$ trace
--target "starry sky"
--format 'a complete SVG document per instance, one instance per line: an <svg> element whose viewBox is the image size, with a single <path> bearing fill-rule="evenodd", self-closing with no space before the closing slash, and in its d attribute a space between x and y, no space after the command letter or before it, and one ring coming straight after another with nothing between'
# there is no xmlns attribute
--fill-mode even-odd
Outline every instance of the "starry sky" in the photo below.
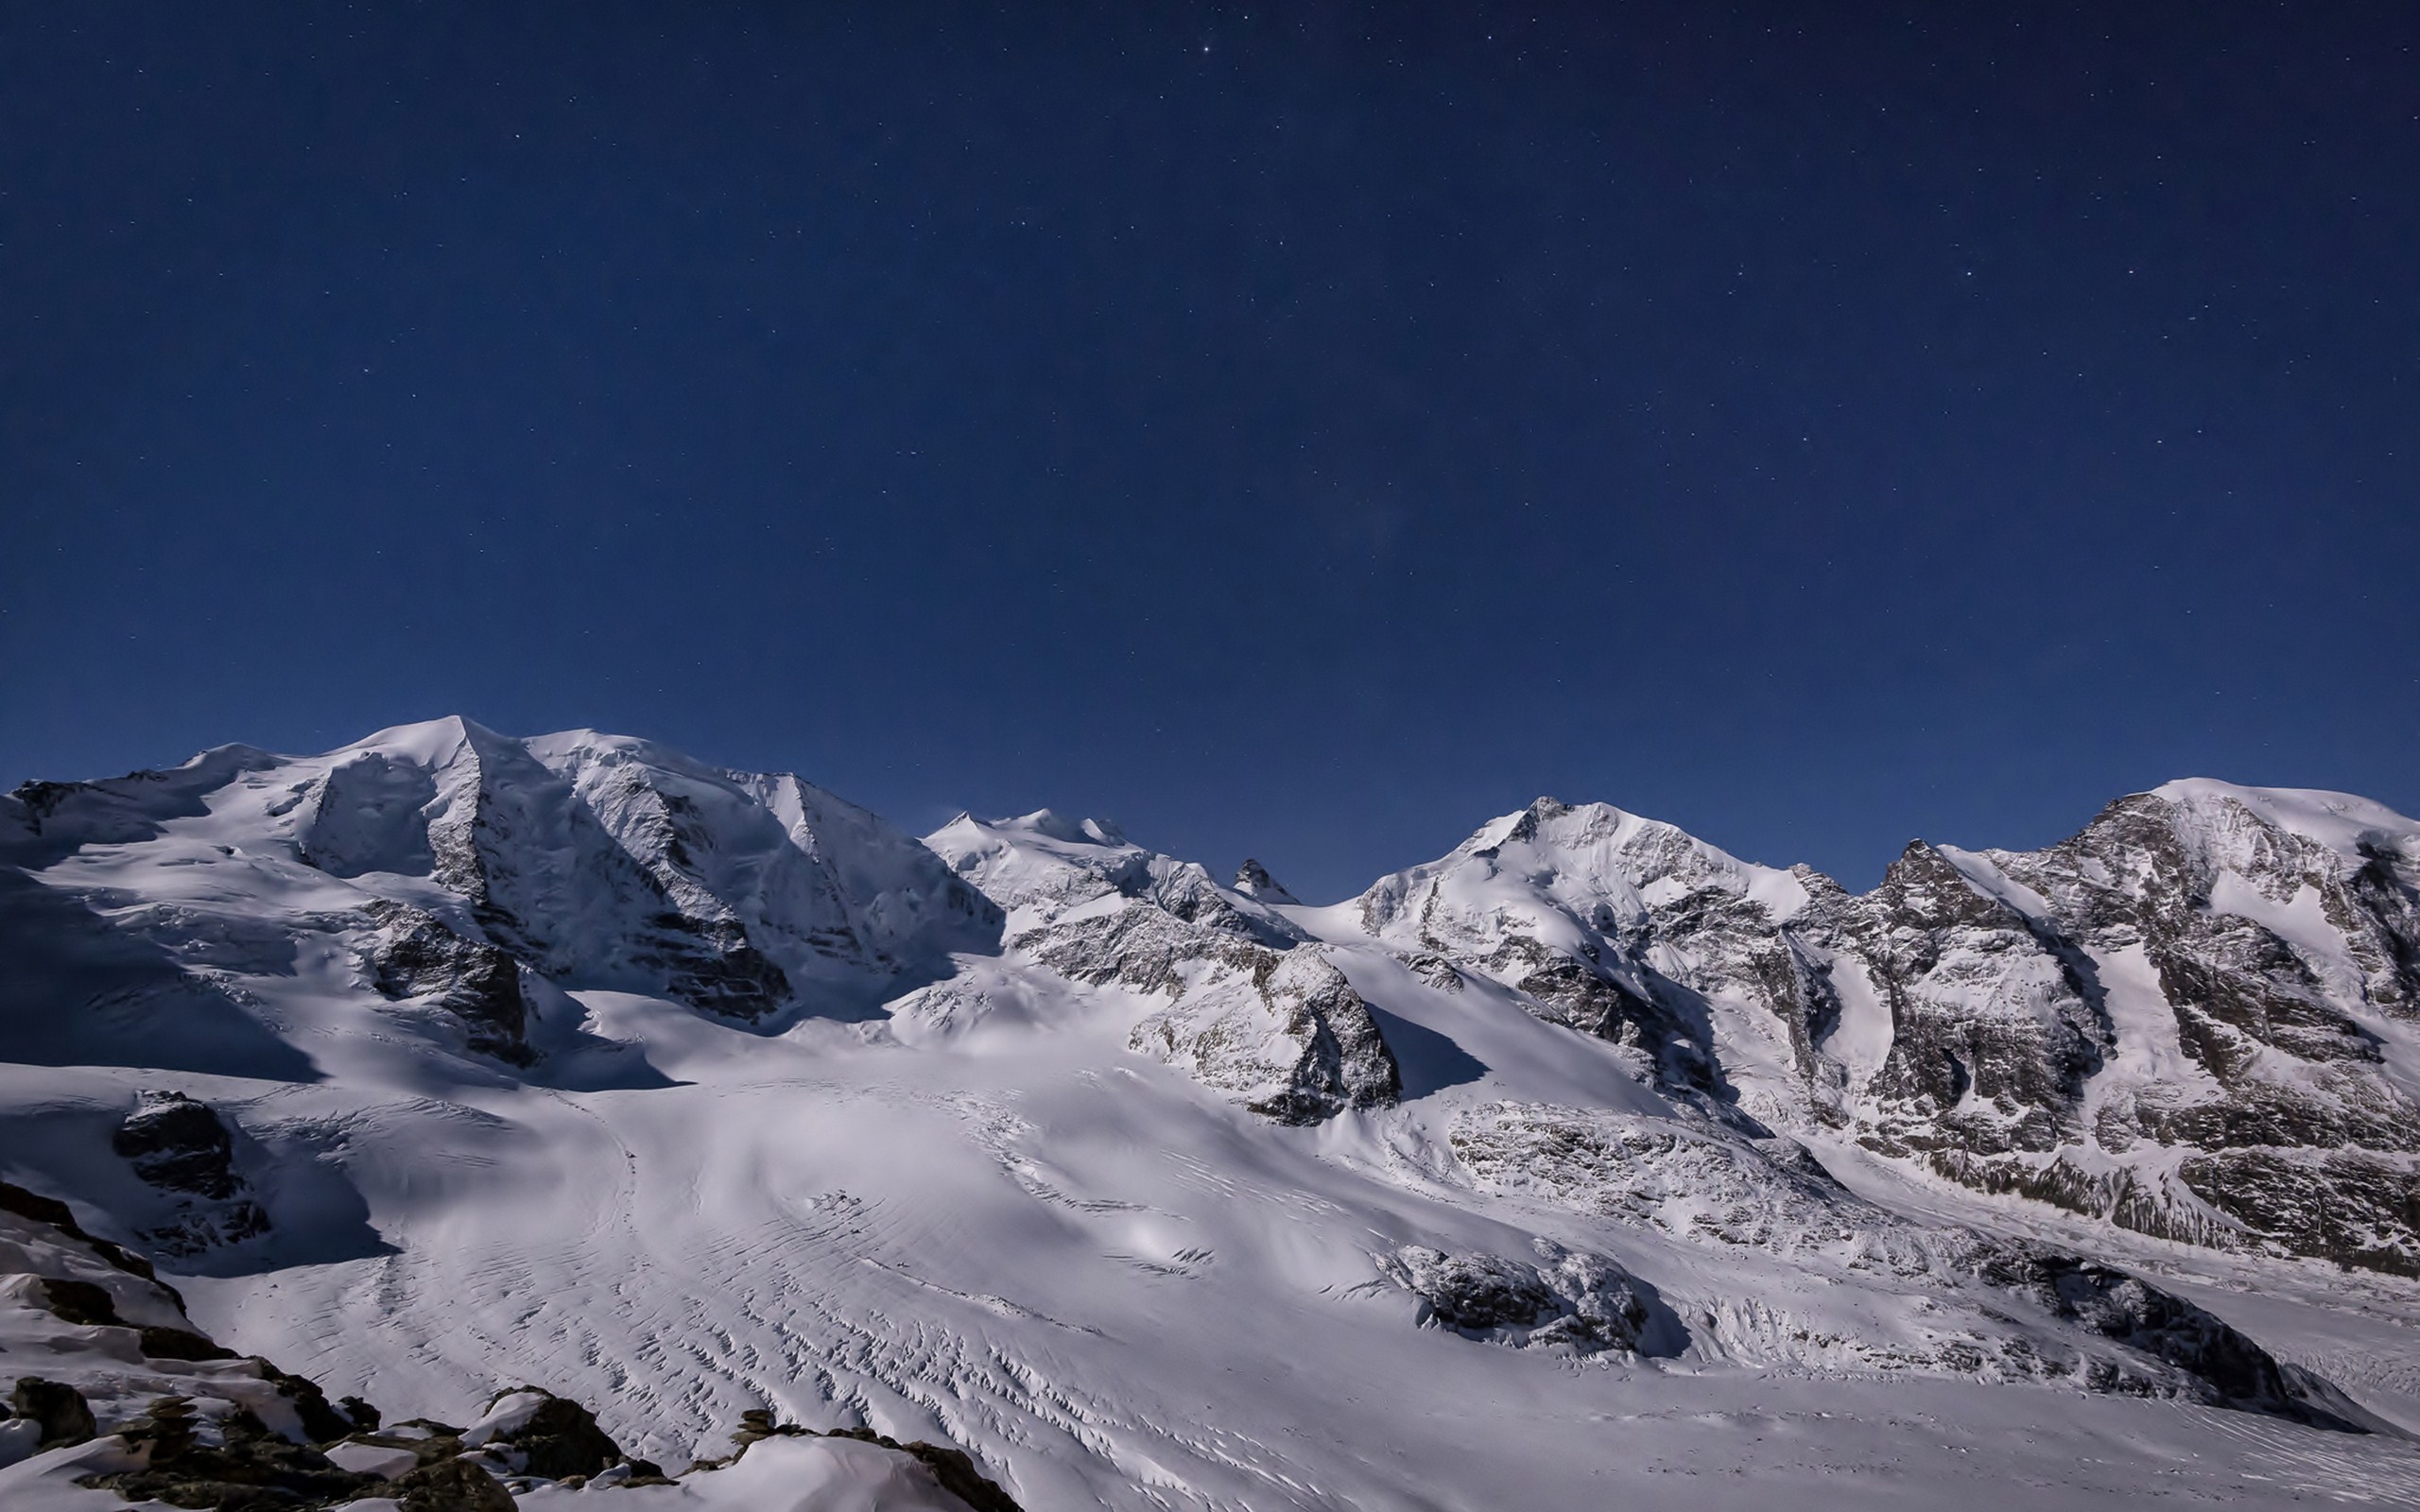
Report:
<svg viewBox="0 0 2420 1512"><path fill-rule="evenodd" d="M0 7L0 782L112 774L230 741L310 751L448 712L521 734L580 725L648 736L735 767L794 769L910 827L1045 806L1114 816L1143 842L1224 868L1255 854L1305 896L1340 897L1542 793L1619 802L1764 862L1808 861L1864 887L1912 834L1973 846L2048 844L2118 795L2181 775L2358 791L2420 813L2420 10L2406 5L1847 6L955 6L879 5Z"/></svg>

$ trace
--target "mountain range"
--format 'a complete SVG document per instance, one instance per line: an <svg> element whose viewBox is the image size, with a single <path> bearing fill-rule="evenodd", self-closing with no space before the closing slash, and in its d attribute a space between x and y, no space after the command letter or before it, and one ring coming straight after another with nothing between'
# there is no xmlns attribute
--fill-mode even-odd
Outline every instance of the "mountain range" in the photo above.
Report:
<svg viewBox="0 0 2420 1512"><path fill-rule="evenodd" d="M2409 1504L2420 1472L2420 823L2354 796L2187 780L2116 799L2060 845L2018 852L1914 842L1864 894L1806 867L1767 868L1617 807L1542 799L1336 904L1304 904L1255 861L1226 874L1152 850L1103 818L961 816L921 840L797 777L725 771L644 741L581 730L522 740L446 718L305 758L226 746L171 768L0 797L0 1369L19 1384L0 1429L0 1503L29 1505L562 1506L1464 1508L1768 1504L1779 1493L1925 1506L1984 1476L2027 1506L2164 1493L2267 1505L2285 1495Z"/></svg>

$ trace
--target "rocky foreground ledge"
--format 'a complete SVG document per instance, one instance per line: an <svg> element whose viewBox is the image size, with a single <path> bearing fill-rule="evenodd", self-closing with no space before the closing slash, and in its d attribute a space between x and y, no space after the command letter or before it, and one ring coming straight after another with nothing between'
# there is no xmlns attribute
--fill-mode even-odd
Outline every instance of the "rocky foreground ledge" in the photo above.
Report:
<svg viewBox="0 0 2420 1512"><path fill-rule="evenodd" d="M728 1455L697 1461L679 1472L624 1452L584 1405L532 1385L500 1389L475 1422L458 1426L418 1418L389 1423L377 1406L353 1396L332 1402L319 1386L259 1357L241 1357L195 1328L178 1293L141 1257L81 1229L65 1204L1 1181L0 1185L0 1504L12 1512L98 1512L129 1503L235 1512L270 1512L348 1506L366 1512L514 1512L518 1509L744 1509L750 1512L1018 1512L1017 1503L958 1449L848 1429L821 1433L776 1421L769 1410L745 1413Z"/></svg>

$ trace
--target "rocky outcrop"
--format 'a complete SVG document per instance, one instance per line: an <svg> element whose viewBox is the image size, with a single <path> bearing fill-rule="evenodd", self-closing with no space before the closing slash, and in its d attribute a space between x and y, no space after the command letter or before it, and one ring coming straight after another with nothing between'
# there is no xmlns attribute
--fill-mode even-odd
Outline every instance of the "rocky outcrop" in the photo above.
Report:
<svg viewBox="0 0 2420 1512"><path fill-rule="evenodd" d="M2083 1208L2170 1237L2300 1253L2406 1275L2420 1275L2420 1104L2384 1067L2383 1033L2409 1019L2420 981L2420 938L2411 900L2420 895L2420 850L2409 823L2370 806L2190 782L2118 801L2075 838L2039 853L1987 852L1978 860L2036 900L2035 919L2098 970L2104 997L2159 1057L2120 1061L2096 1089L2095 1118L2076 1150L2150 1166L2174 1152L2171 1184L2133 1183L2128 1205L2089 1190Z"/></svg>
<svg viewBox="0 0 2420 1512"><path fill-rule="evenodd" d="M2058 1318L2077 1323L2181 1371L2198 1384L2208 1404L2261 1413L2339 1432L2369 1433L2371 1419L2324 1381L2279 1362L2258 1345L2207 1311L2125 1272L2072 1256L2036 1248L1996 1246L1985 1253L1979 1271L1992 1283L2023 1293ZM2125 1389L2112 1372L2089 1383L2100 1389Z"/></svg>
<svg viewBox="0 0 2420 1512"><path fill-rule="evenodd" d="M1974 1156L2048 1151L2078 1137L2086 1083L2109 1053L2113 1034L2068 954L2041 937L2026 917L2002 900L1975 888L1941 851L1917 841L1889 868L1878 890L1857 900L1832 898L1794 918L1781 931L1805 955L1824 962L1826 986L1836 972L1855 971L1888 1012L1889 1049L1869 1079L1854 1117L1871 1146L1893 1155L1950 1148ZM1809 1008L1809 1020L1838 1023L1839 1009L1827 1005Z"/></svg>
<svg viewBox="0 0 2420 1512"><path fill-rule="evenodd" d="M35 1376L19 1376L7 1402L14 1419L33 1426L32 1448L39 1450L83 1442L96 1434L95 1418L82 1394L71 1385Z"/></svg>
<svg viewBox="0 0 2420 1512"><path fill-rule="evenodd" d="M1541 1265L1482 1253L1449 1254L1426 1246L1406 1246L1375 1258L1381 1274L1420 1299L1417 1323L1519 1349L1554 1349L1580 1355L1636 1349L1649 1316L1648 1305L1634 1280L1618 1264L1602 1257L1568 1251L1547 1241L1538 1240Z"/></svg>
<svg viewBox="0 0 2420 1512"><path fill-rule="evenodd" d="M1298 903L1299 900L1274 879L1259 860L1247 858L1241 865L1233 883L1233 891L1261 902L1273 905L1289 905Z"/></svg>
<svg viewBox="0 0 2420 1512"><path fill-rule="evenodd" d="M1383 880L1360 899L1363 925L1434 983L1448 970L1482 973L1510 988L1534 1015L1638 1050L1643 1076L1744 1128L1827 1127L1962 1186L2034 1199L2186 1243L2304 1255L2404 1275L2420 1275L2420 1100L2386 1054L2420 1005L2420 825L2357 799L2188 782L2118 800L2076 837L2039 852L1972 851L1911 843L1873 892L1854 896L1811 869L1755 868L1665 826L1605 807L1542 800L1484 828L1444 859Z"/></svg>
<svg viewBox="0 0 2420 1512"><path fill-rule="evenodd" d="M1133 1048L1184 1068L1203 1083L1232 1094L1253 1111L1288 1125L1318 1123L1347 1109L1390 1106L1401 1092L1400 1073L1367 1006L1341 973L1307 948L1280 953L1254 945L1226 945L1189 957L1198 972L1176 993L1176 1002L1137 1023L1129 1041Z"/></svg>
<svg viewBox="0 0 2420 1512"><path fill-rule="evenodd" d="M1455 1116L1448 1144L1459 1164L1482 1190L1517 1195L1659 1231L1676 1239L1795 1257L1824 1258L1864 1268L1914 1275L1937 1266L1943 1242L1855 1195L1794 1142L1784 1139L1753 1140L1717 1120L1689 1121L1540 1104L1496 1102L1473 1106Z"/></svg>
<svg viewBox="0 0 2420 1512"><path fill-rule="evenodd" d="M330 1406L318 1387L260 1359L241 1359L194 1328L175 1289L157 1280L147 1261L84 1232L62 1204L0 1182L0 1249L21 1272L0 1275L0 1374L16 1376L7 1422L0 1422L0 1467L35 1452L114 1437L130 1452L121 1467L85 1476L82 1484L116 1490L129 1500L157 1499L186 1507L318 1506L359 1495L372 1483L331 1464L313 1445L354 1431L357 1422ZM160 1099L139 1128L183 1127L183 1136L148 1147L170 1152L184 1163L176 1175L193 1188L223 1186L216 1162L192 1159L193 1149L212 1146L196 1115ZM35 1433L11 1435L11 1422L31 1424Z"/></svg>
<svg viewBox="0 0 2420 1512"><path fill-rule="evenodd" d="M1290 1125L1318 1123L1345 1110L1389 1106L1401 1094L1400 1071L1367 1004L1302 930L1259 899L1218 886L1201 868L1144 850L1102 820L1068 821L1046 812L988 824L961 816L927 841L958 871L987 890L1011 920L1009 946L1016 956L1077 983L1117 988L1158 1003L1131 1030L1130 1047L1170 1063L1263 1116Z"/></svg>
<svg viewBox="0 0 2420 1512"><path fill-rule="evenodd" d="M174 1200L175 1217L144 1229L143 1241L162 1254L184 1257L268 1233L270 1220L234 1164L233 1137L221 1115L208 1105L175 1091L145 1091L133 1111L112 1132L112 1146L140 1178Z"/></svg>
<svg viewBox="0 0 2420 1512"><path fill-rule="evenodd" d="M199 1419L191 1397L172 1395L155 1398L142 1416L117 1428L114 1435L143 1454L143 1468L80 1477L78 1485L113 1491L127 1502L159 1502L188 1508L323 1507L383 1490L377 1478L343 1469L318 1448L274 1434L255 1417L239 1409Z"/></svg>
<svg viewBox="0 0 2420 1512"><path fill-rule="evenodd" d="M221 1117L209 1106L175 1091L145 1091L134 1108L112 1134L112 1150L130 1163L145 1181L165 1190L215 1199L233 1198L245 1189L243 1179L233 1168L233 1140Z"/></svg>
<svg viewBox="0 0 2420 1512"><path fill-rule="evenodd" d="M445 1012L462 1028L468 1048L519 1066L536 1059L527 1039L530 1010L520 981L521 966L512 955L496 946L464 936L434 916L405 903L381 899L369 902L362 909L378 926L365 942L365 963L376 990L391 1001L422 1001Z"/></svg>
<svg viewBox="0 0 2420 1512"><path fill-rule="evenodd" d="M524 1386L496 1394L479 1423L460 1435L466 1446L483 1449L510 1473L551 1480L592 1476L629 1459L583 1405L536 1387Z"/></svg>

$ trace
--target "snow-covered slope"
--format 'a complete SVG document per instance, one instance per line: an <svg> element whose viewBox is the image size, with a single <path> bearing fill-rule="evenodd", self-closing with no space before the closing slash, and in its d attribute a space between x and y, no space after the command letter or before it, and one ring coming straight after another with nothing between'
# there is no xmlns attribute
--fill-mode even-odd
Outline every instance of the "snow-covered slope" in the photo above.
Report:
<svg viewBox="0 0 2420 1512"><path fill-rule="evenodd" d="M643 743L586 733L516 741L445 720L306 759L229 747L165 773L22 790L0 813L0 1177L72 1203L78 1222L172 1273L195 1328L395 1413L476 1425L520 1383L590 1403L614 1442L669 1469L725 1454L734 1422L757 1440L732 1468L618 1490L507 1463L523 1505L925 1505L917 1464L762 1429L773 1419L957 1445L1028 1508L1768 1506L1777 1496L1926 1507L1981 1476L2014 1505L2083 1506L2157 1492L2247 1504L2420 1498L2420 1297L2385 1184L2410 1169L2416 827L2358 800L2189 783L2119 801L2073 842L2031 856L1915 847L1875 894L1754 865L1621 810L1541 801L1341 905L1304 907L1256 866L1229 886L1096 820L959 818L921 844L797 780L719 771ZM137 1449L171 1383L94 1389L97 1457ZM53 1348L40 1319L0 1349Z"/></svg>
<svg viewBox="0 0 2420 1512"><path fill-rule="evenodd" d="M662 1467L626 1455L581 1404L529 1387L500 1390L466 1427L416 1418L389 1424L376 1405L352 1396L333 1405L316 1384L258 1357L243 1358L193 1327L182 1298L141 1258L84 1231L63 1204L0 1182L0 1372L15 1382L0 1422L0 1503L16 1512L147 1504L242 1507L398 1503L408 1512L511 1503L515 1490L532 1506L576 1504L569 1493L596 1485L640 1504L754 1512L773 1505L859 1512L1000 1512L1013 1505L956 1452L934 1445L812 1435L761 1417L740 1424L732 1452L674 1479Z"/></svg>

